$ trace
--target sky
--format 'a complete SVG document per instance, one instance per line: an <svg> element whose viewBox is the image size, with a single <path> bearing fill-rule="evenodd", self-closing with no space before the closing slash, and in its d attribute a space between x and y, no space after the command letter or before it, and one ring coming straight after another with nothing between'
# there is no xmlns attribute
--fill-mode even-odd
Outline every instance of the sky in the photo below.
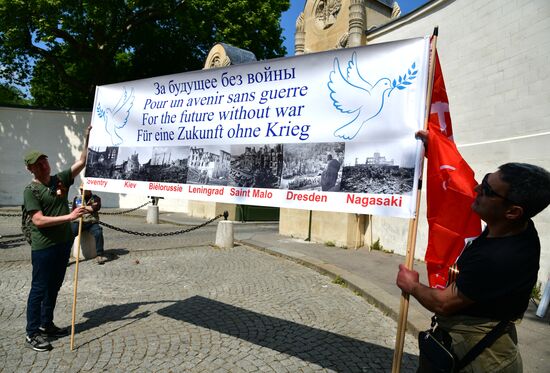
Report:
<svg viewBox="0 0 550 373"><path fill-rule="evenodd" d="M281 17L281 26L283 29L283 35L286 39L283 43L287 51L287 56L291 56L294 55L294 39L295 23L298 16L303 10L306 0L291 0L289 10L283 13ZM401 9L401 14L404 15L428 2L430 0L397 0L398 3Z"/></svg>

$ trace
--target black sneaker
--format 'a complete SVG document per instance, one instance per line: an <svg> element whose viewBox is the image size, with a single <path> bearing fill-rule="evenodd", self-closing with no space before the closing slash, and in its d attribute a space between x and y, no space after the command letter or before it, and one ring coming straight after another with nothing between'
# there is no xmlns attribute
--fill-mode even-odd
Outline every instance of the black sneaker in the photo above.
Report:
<svg viewBox="0 0 550 373"><path fill-rule="evenodd" d="M52 350L52 347L50 343L39 333L36 333L31 336L26 336L26 341L25 341L27 346L32 349L39 352L43 352Z"/></svg>
<svg viewBox="0 0 550 373"><path fill-rule="evenodd" d="M42 336L47 337L64 337L69 335L69 329L67 328L60 328L53 324L52 325L45 327L39 327L39 331Z"/></svg>

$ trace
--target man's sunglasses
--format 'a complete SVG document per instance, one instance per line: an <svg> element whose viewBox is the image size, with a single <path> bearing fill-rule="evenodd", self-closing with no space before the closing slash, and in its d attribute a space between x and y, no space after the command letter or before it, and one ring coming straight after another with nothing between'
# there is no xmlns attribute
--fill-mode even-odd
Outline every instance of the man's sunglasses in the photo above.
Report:
<svg viewBox="0 0 550 373"><path fill-rule="evenodd" d="M519 205L517 203L502 195L493 190L489 183L488 182L488 178L490 174L489 173L484 176L484 177L480 185L481 189L481 194L487 197L498 197L515 205Z"/></svg>

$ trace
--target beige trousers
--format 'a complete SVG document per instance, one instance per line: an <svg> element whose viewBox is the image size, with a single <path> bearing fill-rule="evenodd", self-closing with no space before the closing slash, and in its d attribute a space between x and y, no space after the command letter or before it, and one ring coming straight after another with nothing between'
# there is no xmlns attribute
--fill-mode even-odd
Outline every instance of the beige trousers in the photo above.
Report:
<svg viewBox="0 0 550 373"><path fill-rule="evenodd" d="M519 373L523 372L521 356L517 347L517 334L514 322L511 327L489 347L488 347L475 359L460 372L469 373L487 373L491 372L508 373ZM483 338L498 322L493 320L460 315L456 316L446 317L438 316L438 325L450 334L453 340L452 349L459 359L461 358Z"/></svg>

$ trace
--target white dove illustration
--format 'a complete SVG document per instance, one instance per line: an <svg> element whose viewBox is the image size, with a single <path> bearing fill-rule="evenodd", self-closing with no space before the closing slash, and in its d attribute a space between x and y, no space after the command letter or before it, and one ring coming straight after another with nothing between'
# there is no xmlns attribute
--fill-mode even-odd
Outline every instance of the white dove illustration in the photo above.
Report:
<svg viewBox="0 0 550 373"><path fill-rule="evenodd" d="M345 76L343 75L337 58L334 59L333 70L330 72L328 86L333 105L336 109L345 114L349 114L351 118L348 122L334 131L335 136L347 140L353 139L360 131L364 123L378 115L381 111L383 107L386 94L389 96L390 92L395 88L403 89L395 84L388 78L381 78L374 84L370 83L362 77L358 69L357 62L357 54L354 52L351 59L348 63Z"/></svg>
<svg viewBox="0 0 550 373"><path fill-rule="evenodd" d="M134 98L134 90L133 88L128 92L125 88L122 95L113 109L109 108L103 109L99 102L96 110L98 115L105 123L105 128L111 139L112 145L120 145L123 141L122 137L117 133L117 129L123 128L127 123L131 107L132 109Z"/></svg>

